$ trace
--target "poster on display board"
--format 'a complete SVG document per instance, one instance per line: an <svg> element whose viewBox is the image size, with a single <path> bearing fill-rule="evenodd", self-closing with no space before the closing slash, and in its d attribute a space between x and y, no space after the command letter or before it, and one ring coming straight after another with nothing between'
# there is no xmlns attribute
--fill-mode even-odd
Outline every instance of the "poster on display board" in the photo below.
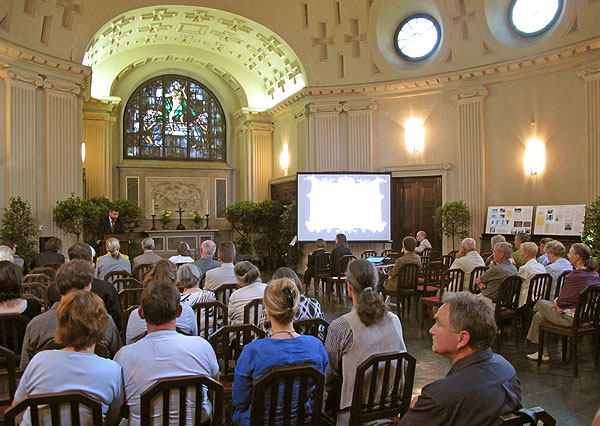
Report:
<svg viewBox="0 0 600 426"><path fill-rule="evenodd" d="M487 212L486 228L485 232L492 234L515 234L521 232L531 233L533 212L533 206L489 206Z"/></svg>
<svg viewBox="0 0 600 426"><path fill-rule="evenodd" d="M534 233L537 235L569 235L578 236L583 233L586 205L555 205L553 206L537 206L535 218Z"/></svg>

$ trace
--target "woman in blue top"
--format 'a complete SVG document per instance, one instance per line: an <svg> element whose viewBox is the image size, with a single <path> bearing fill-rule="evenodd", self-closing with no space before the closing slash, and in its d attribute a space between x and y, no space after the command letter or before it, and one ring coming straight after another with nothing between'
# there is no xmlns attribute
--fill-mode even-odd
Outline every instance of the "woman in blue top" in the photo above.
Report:
<svg viewBox="0 0 600 426"><path fill-rule="evenodd" d="M300 297L299 291L294 282L288 278L282 278L271 282L265 290L263 301L266 313L272 327L271 337L258 340L247 345L243 350L238 360L235 371L232 393L234 407L233 420L233 425L249 425L251 406L252 382L259 378L273 368L308 363L324 374L327 369L328 359L322 343L316 337L300 335L295 332L293 326L293 320L298 308Z"/></svg>

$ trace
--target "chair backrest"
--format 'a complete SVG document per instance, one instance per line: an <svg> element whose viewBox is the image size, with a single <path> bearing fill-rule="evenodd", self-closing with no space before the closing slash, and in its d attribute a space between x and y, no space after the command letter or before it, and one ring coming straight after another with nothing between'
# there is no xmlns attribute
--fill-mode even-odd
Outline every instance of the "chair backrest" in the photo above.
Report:
<svg viewBox="0 0 600 426"><path fill-rule="evenodd" d="M106 281L111 282L115 279L120 278L129 278L133 276L128 272L124 270L115 270L105 274L103 280Z"/></svg>
<svg viewBox="0 0 600 426"><path fill-rule="evenodd" d="M537 426L541 424L543 426L556 426L556 420L541 407L534 407L529 409L524 409L505 415L501 415L497 421L491 426L521 426L526 425Z"/></svg>
<svg viewBox="0 0 600 426"><path fill-rule="evenodd" d="M38 283L47 286L49 286L53 281L47 274L43 273L37 273L35 274L31 273L26 275L22 278L22 282L23 284L28 283Z"/></svg>
<svg viewBox="0 0 600 426"><path fill-rule="evenodd" d="M503 280L499 288L499 295L495 305L496 313L503 309L508 309L517 310L520 291L523 280L519 275L510 275Z"/></svg>
<svg viewBox="0 0 600 426"><path fill-rule="evenodd" d="M408 410L412 394L416 362L415 358L406 352L397 352L373 355L359 365L356 372L349 425L356 426L374 420L394 417L399 414L403 414Z"/></svg>
<svg viewBox="0 0 600 426"><path fill-rule="evenodd" d="M29 320L25 317L19 314L5 314L0 316L0 344L6 348L12 350L17 358L20 358L25 331Z"/></svg>
<svg viewBox="0 0 600 426"><path fill-rule="evenodd" d="M599 324L600 302L600 285L592 285L594 286L589 286L580 292L574 320L573 325L573 329L575 330L580 326L589 323L595 324L597 327Z"/></svg>
<svg viewBox="0 0 600 426"><path fill-rule="evenodd" d="M421 258L422 272L424 275L427 266L428 266L431 261L431 260L430 256L423 256L422 254Z"/></svg>
<svg viewBox="0 0 600 426"><path fill-rule="evenodd" d="M418 264L406 264L400 271L397 278L397 292L399 293L402 291L411 291L411 290L416 292L418 284L419 268Z"/></svg>
<svg viewBox="0 0 600 426"><path fill-rule="evenodd" d="M162 424L174 424L185 425L189 424L200 425L208 419L201 419L203 404L207 397L212 402L212 421L208 424L221 426L222 422L223 400L223 385L210 377L204 376L186 376L182 377L172 377L159 379L156 383L142 393L140 399L140 425L152 425L159 419L152 419L154 412L162 412ZM187 407L187 400L190 399L189 394L195 394L193 412L191 407ZM171 412L178 416L176 424L174 419L169 419ZM188 422L188 410L193 422Z"/></svg>
<svg viewBox="0 0 600 426"><path fill-rule="evenodd" d="M559 295L563 285L566 278L572 271L573 270L565 270L557 277L557 281L555 289L554 298L557 298Z"/></svg>
<svg viewBox="0 0 600 426"><path fill-rule="evenodd" d="M550 291L552 280L552 276L547 273L541 273L539 274L535 274L530 280L526 305L532 307L539 299L549 300Z"/></svg>
<svg viewBox="0 0 600 426"><path fill-rule="evenodd" d="M393 253L397 253L392 249L386 249L381 252L381 256L385 256L386 257L392 254Z"/></svg>
<svg viewBox="0 0 600 426"><path fill-rule="evenodd" d="M112 283L117 292L118 292L124 289L133 288L141 288L143 287L142 282L139 281L135 278L129 277L131 278L117 278L112 281Z"/></svg>
<svg viewBox="0 0 600 426"><path fill-rule="evenodd" d="M330 253L325 251L317 255L314 260L314 272L315 276L320 275L328 276L330 272L330 259L331 261Z"/></svg>
<svg viewBox="0 0 600 426"><path fill-rule="evenodd" d="M464 283L464 271L460 269L447 269L442 275L442 283L440 287L440 299L445 291L454 292L458 292L463 291Z"/></svg>
<svg viewBox="0 0 600 426"><path fill-rule="evenodd" d="M244 346L254 340L266 337L266 333L254 325L248 324L236 324L234 325L222 325L216 332L209 336L209 341L215 351L220 367L220 375L223 380L232 380L236 362Z"/></svg>
<svg viewBox="0 0 600 426"><path fill-rule="evenodd" d="M442 277L447 268L442 262L438 261L431 261L426 267L424 271L424 276L426 284L430 286L435 286L439 287L441 284Z"/></svg>
<svg viewBox="0 0 600 426"><path fill-rule="evenodd" d="M450 268L454 260L451 255L442 255L441 258L441 262L448 268Z"/></svg>
<svg viewBox="0 0 600 426"><path fill-rule="evenodd" d="M430 256L432 251L432 249L431 248L427 248L425 249L420 253L422 257L423 256Z"/></svg>
<svg viewBox="0 0 600 426"><path fill-rule="evenodd" d="M53 268L46 266L42 266L44 267L37 267L31 270L29 274L27 275L39 274L43 274L49 277L52 282L54 282L56 274L56 270Z"/></svg>
<svg viewBox="0 0 600 426"><path fill-rule="evenodd" d="M365 259L372 256L377 256L377 255L376 251L372 250L365 250L360 254L360 258L363 259Z"/></svg>
<svg viewBox="0 0 600 426"><path fill-rule="evenodd" d="M298 366L275 368L253 382L252 389L250 420L250 426L275 425L313 425L317 426L321 424L320 418L324 386L324 375L312 366L302 365ZM310 407L309 413L306 408Z"/></svg>
<svg viewBox="0 0 600 426"><path fill-rule="evenodd" d="M0 368L6 371L6 374L2 374L2 377L6 377L6 384L2 384L3 389L8 389L8 398L0 398L0 406L10 406L14 398L17 386L16 377L16 361L14 351L0 345Z"/></svg>
<svg viewBox="0 0 600 426"><path fill-rule="evenodd" d="M118 296L121 304L122 309L125 311L130 307L139 306L141 302L141 295L144 288L127 288L118 292Z"/></svg>
<svg viewBox="0 0 600 426"><path fill-rule="evenodd" d="M128 320L131 314L134 310L138 309L139 306L135 305L134 306L130 306L127 308L123 310L121 320L122 328L120 332L121 340L122 342L126 342L126 326L128 322Z"/></svg>
<svg viewBox="0 0 600 426"><path fill-rule="evenodd" d="M228 307L222 303L217 301L209 302L196 303L193 307L196 314L199 334L201 336L208 340L210 335L214 333L223 325L227 325L228 321Z"/></svg>
<svg viewBox="0 0 600 426"><path fill-rule="evenodd" d="M81 420L82 406L89 410L93 426L103 426L102 411L102 404L81 391L71 391L58 393L36 395L27 397L5 412L4 417L5 425L16 426L16 416L23 412L28 408L30 409L31 423L33 425L48 424L44 421L49 415L53 426L67 423L61 421L61 414L66 415L70 412L71 417L69 425L78 426L82 424ZM68 404L69 408L63 407Z"/></svg>
<svg viewBox="0 0 600 426"><path fill-rule="evenodd" d="M326 338L329 325L327 321L322 318L311 318L307 319L297 320L293 322L293 326L295 331L299 334L306 335L310 335L314 337L318 338L324 343Z"/></svg>
<svg viewBox="0 0 600 426"><path fill-rule="evenodd" d="M458 253L458 250L453 250L448 253L448 257L449 255L452 259L453 262L455 260Z"/></svg>
<svg viewBox="0 0 600 426"><path fill-rule="evenodd" d="M475 283L477 279L478 278L486 272L489 268L490 267L484 266L479 266L474 268L471 272L470 280L469 285L469 291L472 293L476 294L480 293L480 291L479 286Z"/></svg>
<svg viewBox="0 0 600 426"><path fill-rule="evenodd" d="M145 276L151 269L153 265L154 264L138 264L134 269L132 273L132 276L139 281L142 282Z"/></svg>
<svg viewBox="0 0 600 426"><path fill-rule="evenodd" d="M338 265L337 265L340 275L345 276L348 266L348 265L351 261L356 259L356 256L355 256L351 254L346 254L341 257L338 261Z"/></svg>
<svg viewBox="0 0 600 426"><path fill-rule="evenodd" d="M227 306L228 306L229 298L231 293L237 289L237 283L226 283L228 284L223 284L218 287L214 290L216 300Z"/></svg>
<svg viewBox="0 0 600 426"><path fill-rule="evenodd" d="M243 324L252 324L258 326L261 315L264 308L263 304L263 300L264 299L260 298L253 299L244 306L243 317Z"/></svg>
<svg viewBox="0 0 600 426"><path fill-rule="evenodd" d="M41 300L45 310L49 309L50 305L49 293L48 292L49 287L46 285L39 282L30 282L26 283L21 283L21 295L30 295L34 296L39 301Z"/></svg>

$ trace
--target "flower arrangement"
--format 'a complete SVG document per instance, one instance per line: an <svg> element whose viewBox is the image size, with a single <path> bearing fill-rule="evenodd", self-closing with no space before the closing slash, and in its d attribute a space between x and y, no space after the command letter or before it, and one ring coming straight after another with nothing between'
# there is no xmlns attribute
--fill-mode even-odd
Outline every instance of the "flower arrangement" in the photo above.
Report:
<svg viewBox="0 0 600 426"><path fill-rule="evenodd" d="M164 223L162 224L167 224L171 215L171 211L169 210L162 210L161 213L161 221Z"/></svg>
<svg viewBox="0 0 600 426"><path fill-rule="evenodd" d="M200 225L204 217L200 210L194 210L190 213L192 213L192 217L196 225Z"/></svg>

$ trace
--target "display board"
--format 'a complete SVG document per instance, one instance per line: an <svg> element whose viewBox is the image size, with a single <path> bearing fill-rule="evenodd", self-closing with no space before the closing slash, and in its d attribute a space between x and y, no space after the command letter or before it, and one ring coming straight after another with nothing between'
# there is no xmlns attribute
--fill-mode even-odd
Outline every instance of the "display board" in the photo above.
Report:
<svg viewBox="0 0 600 426"><path fill-rule="evenodd" d="M486 228L485 232L492 234L515 234L521 232L531 233L532 226L533 206L489 206L487 213Z"/></svg>
<svg viewBox="0 0 600 426"><path fill-rule="evenodd" d="M582 234L584 225L583 225L586 209L586 205L553 205L549 206L537 206L536 210L534 232L537 235L572 235L577 236Z"/></svg>

